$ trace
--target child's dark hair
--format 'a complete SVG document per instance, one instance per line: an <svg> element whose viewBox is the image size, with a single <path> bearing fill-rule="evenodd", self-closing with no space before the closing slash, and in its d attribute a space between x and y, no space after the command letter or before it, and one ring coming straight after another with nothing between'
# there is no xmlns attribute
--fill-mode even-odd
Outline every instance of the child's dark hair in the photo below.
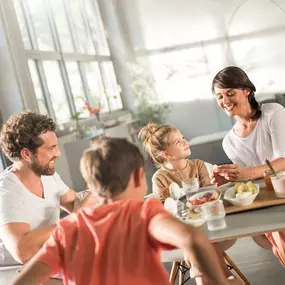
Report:
<svg viewBox="0 0 285 285"><path fill-rule="evenodd" d="M92 147L85 151L81 159L80 167L82 174L88 185L92 187L98 194L98 195L107 199L115 196L123 192L127 188L131 174L139 170L139 168L144 167L144 159L138 147L126 139L118 138L111 138L105 137L98 140L92 145Z"/></svg>

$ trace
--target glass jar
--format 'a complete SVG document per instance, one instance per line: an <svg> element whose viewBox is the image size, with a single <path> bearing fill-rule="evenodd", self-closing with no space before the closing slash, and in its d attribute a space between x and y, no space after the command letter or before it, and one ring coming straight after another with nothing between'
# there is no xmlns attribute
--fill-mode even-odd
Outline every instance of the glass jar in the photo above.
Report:
<svg viewBox="0 0 285 285"><path fill-rule="evenodd" d="M274 174L271 170L266 170L263 174L264 182L265 180L266 187L268 191L274 191L274 190L270 176Z"/></svg>

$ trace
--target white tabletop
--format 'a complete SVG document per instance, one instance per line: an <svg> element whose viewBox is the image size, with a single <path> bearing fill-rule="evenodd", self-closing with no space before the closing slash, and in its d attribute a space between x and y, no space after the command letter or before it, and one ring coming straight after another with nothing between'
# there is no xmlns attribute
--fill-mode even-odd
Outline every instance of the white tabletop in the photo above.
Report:
<svg viewBox="0 0 285 285"><path fill-rule="evenodd" d="M18 270L22 268L22 265L18 265L20 266L1 267L0 268L0 284L2 285L6 285L10 284L10 283L15 277L18 274L17 271Z"/></svg>
<svg viewBox="0 0 285 285"><path fill-rule="evenodd" d="M226 215L226 220L227 226L225 229L217 231L208 231L206 223L201 227L207 235L210 241L215 242L229 240L261 234L276 231L285 231L285 204L280 206L274 206L256 210L251 210L249 211ZM162 251L162 261L165 262L179 261L183 260L183 254L181 249L170 251Z"/></svg>
<svg viewBox="0 0 285 285"><path fill-rule="evenodd" d="M285 204L280 206L274 206L261 209L232 214L226 216L227 228L219 231L215 231L211 232L206 229L206 225L203 226L207 235L210 240L214 242L234 239L237 238L251 236L271 232L276 231L280 231L285 230Z"/></svg>

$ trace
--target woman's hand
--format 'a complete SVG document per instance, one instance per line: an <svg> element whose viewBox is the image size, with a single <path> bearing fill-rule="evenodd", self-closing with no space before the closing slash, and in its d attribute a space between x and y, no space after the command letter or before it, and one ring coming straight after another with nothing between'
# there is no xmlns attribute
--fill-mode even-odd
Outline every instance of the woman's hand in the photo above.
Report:
<svg viewBox="0 0 285 285"><path fill-rule="evenodd" d="M239 164L227 164L223 165L217 166L212 171L225 179L229 181L240 181L249 179L248 175L247 170L246 168L242 168Z"/></svg>
<svg viewBox="0 0 285 285"><path fill-rule="evenodd" d="M210 175L209 176L211 180L211 184L216 185L218 187L225 184L229 182L226 178L213 171L212 171Z"/></svg>
<svg viewBox="0 0 285 285"><path fill-rule="evenodd" d="M229 182L225 177L220 175L217 171L218 166L216 165L215 164L209 176L211 181L211 184L216 185L218 187L225 184Z"/></svg>

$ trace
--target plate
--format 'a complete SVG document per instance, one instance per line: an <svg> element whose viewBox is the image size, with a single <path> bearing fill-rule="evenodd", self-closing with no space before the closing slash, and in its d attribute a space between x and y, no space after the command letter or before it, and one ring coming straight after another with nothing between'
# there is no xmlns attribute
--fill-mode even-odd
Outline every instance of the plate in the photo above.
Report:
<svg viewBox="0 0 285 285"><path fill-rule="evenodd" d="M198 216L188 217L182 217L184 218L179 217L179 220L183 222L184 223L189 224L195 227L199 227L203 225L206 221L206 218L202 215L196 215Z"/></svg>
<svg viewBox="0 0 285 285"><path fill-rule="evenodd" d="M212 202L220 199L221 197L222 191L220 189L216 188L215 189L200 191L197 193L191 196L189 200L194 200L202 198L204 195L208 193L212 194L216 192L217 192L217 196L215 200L211 201L208 201L200 204L194 205L187 201L186 206L190 208L195 207L199 207L203 205L208 204Z"/></svg>

